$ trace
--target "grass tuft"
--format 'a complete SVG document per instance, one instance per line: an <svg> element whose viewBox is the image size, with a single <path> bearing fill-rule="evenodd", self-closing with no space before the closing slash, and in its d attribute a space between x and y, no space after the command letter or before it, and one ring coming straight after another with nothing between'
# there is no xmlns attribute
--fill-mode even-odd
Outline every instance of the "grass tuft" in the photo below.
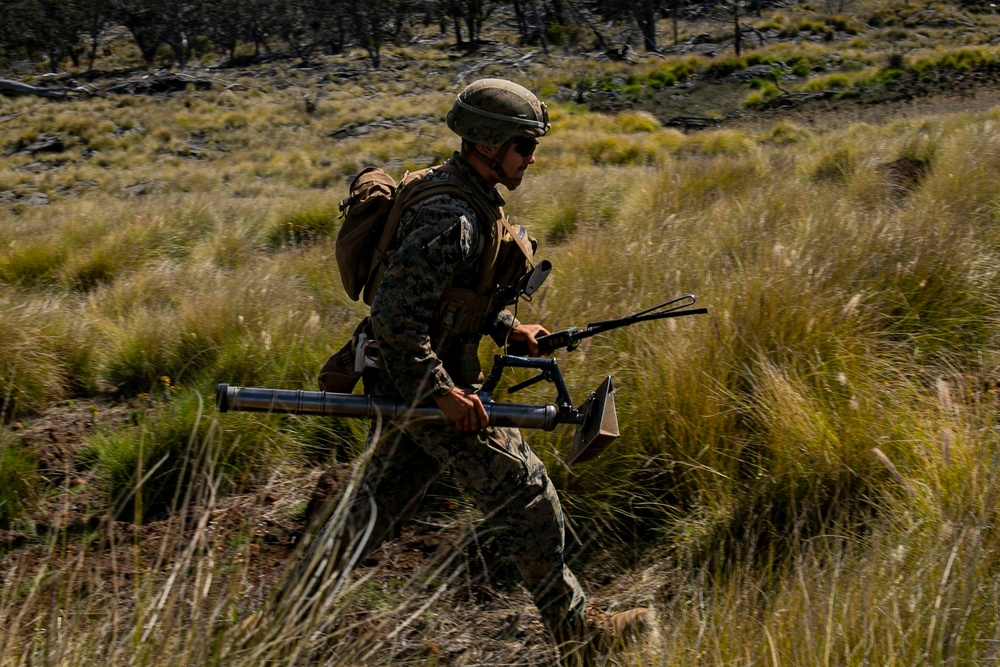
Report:
<svg viewBox="0 0 1000 667"><path fill-rule="evenodd" d="M0 432L0 528L9 528L12 523L32 510L41 495L41 480L37 472L37 462L33 455L13 442L13 438L8 437L6 433Z"/></svg>

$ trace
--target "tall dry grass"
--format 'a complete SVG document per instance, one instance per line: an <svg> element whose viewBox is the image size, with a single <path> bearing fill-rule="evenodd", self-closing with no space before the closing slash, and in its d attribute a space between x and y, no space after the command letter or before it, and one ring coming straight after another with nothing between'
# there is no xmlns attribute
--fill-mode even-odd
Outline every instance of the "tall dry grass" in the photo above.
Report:
<svg viewBox="0 0 1000 667"><path fill-rule="evenodd" d="M509 210L537 236L556 269L550 283L517 314L555 329L623 315L685 292L695 292L710 316L647 324L594 339L559 360L577 402L607 374L615 375L622 436L601 459L569 471L562 462L572 434L565 429L528 436L557 482L568 516L575 567L604 601L654 603L663 629L651 655L632 662L669 665L991 663L998 625L995 550L998 277L1000 204L993 185L1000 163L996 113L915 119L824 134L787 124L759 135L741 129L683 135L638 112L607 116L554 104L554 128L524 186L509 195ZM318 366L347 336L365 310L344 298L334 264L332 211L357 167L392 159L395 175L448 155L455 144L438 123L421 121L365 138L326 139L334 131L373 117L439 116L451 100L443 74L430 101L406 94L406 86L320 87L319 114L308 115L296 94L248 83L245 91L190 93L182 101L94 100L101 122L82 122L85 109L18 100L7 126L15 139L55 131L69 136L73 167L40 174L0 171L0 189L51 192L50 207L6 206L0 213L0 385L6 419L29 418L57 399L111 394L139 405L132 423L93 435L80 462L92 471L107 520L77 536L54 530L3 556L0 663L292 664L296 659L342 664L444 661L434 644L461 638L441 609L487 613L453 592L469 578L460 550L444 550L425 573L395 587L342 574L343 586L297 620L271 615L250 628L237 623L264 603L261 545L248 526L217 523L247 497L232 492L267 489L312 460L357 455L360 428L267 417L210 415L215 382L311 389ZM926 176L911 182L887 166L903 156L926 161ZM540 662L552 655L530 647L495 658ZM382 619L385 627L355 623L359 608ZM545 387L533 387L524 400L550 399ZM11 155L0 164L22 168L31 158ZM140 523L113 523L114 510ZM474 520L467 507L455 522Z"/></svg>

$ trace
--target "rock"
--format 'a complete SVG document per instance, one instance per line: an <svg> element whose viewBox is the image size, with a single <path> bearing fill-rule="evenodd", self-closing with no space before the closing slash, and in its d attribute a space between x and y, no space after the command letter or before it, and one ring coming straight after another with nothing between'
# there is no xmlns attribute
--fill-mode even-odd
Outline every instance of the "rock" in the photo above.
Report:
<svg viewBox="0 0 1000 667"><path fill-rule="evenodd" d="M7 156L15 154L26 154L33 155L40 152L63 152L66 148L65 144L61 137L54 135L42 135L32 143L25 145L20 140L8 148L4 155Z"/></svg>
<svg viewBox="0 0 1000 667"><path fill-rule="evenodd" d="M29 195L20 201L20 203L30 206L38 206L49 205L50 203L49 197L45 193L35 192Z"/></svg>
<svg viewBox="0 0 1000 667"><path fill-rule="evenodd" d="M118 126L112 133L112 136L117 137L123 137L131 135L136 135L141 136L146 134L146 130L142 125L138 125L128 128Z"/></svg>
<svg viewBox="0 0 1000 667"><path fill-rule="evenodd" d="M773 74L774 66L767 64L754 65L733 73L729 76L733 79L744 83L748 83L754 79L763 78L770 79Z"/></svg>
<svg viewBox="0 0 1000 667"><path fill-rule="evenodd" d="M14 171L32 173L38 173L61 168L66 162L62 160L56 160L52 161L38 161L19 166L14 168Z"/></svg>
<svg viewBox="0 0 1000 667"><path fill-rule="evenodd" d="M146 195L156 191L161 191L165 189L168 184L166 181L154 180L155 181L141 182L122 188L119 195L130 197Z"/></svg>

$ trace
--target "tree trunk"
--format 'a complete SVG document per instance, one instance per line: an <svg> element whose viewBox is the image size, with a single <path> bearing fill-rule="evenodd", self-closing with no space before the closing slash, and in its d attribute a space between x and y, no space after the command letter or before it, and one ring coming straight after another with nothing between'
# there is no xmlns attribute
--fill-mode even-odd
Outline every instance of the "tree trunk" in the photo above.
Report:
<svg viewBox="0 0 1000 667"><path fill-rule="evenodd" d="M741 53L741 28L739 18L739 4L738 0L733 0L732 11L734 30L734 44L735 54L738 58Z"/></svg>
<svg viewBox="0 0 1000 667"><path fill-rule="evenodd" d="M88 51L88 63L87 72L92 71L96 60L96 53L99 46L99 35L95 33L92 36L90 40L90 47Z"/></svg>
<svg viewBox="0 0 1000 667"><path fill-rule="evenodd" d="M560 25L566 25L567 23L565 16L564 0L551 0L552 13L554 22Z"/></svg>
<svg viewBox="0 0 1000 667"><path fill-rule="evenodd" d="M534 24L534 30L537 35L543 50L543 53L548 54L547 41L541 15L539 11L538 12L537 0L531 0L532 20Z"/></svg>
<svg viewBox="0 0 1000 667"><path fill-rule="evenodd" d="M474 46L478 39L475 23L475 10L471 3L466 3L465 8L464 17L470 46Z"/></svg>
<svg viewBox="0 0 1000 667"><path fill-rule="evenodd" d="M638 8L638 12L635 17L643 37L644 47L647 53L657 52L656 39L656 13L654 0L643 0Z"/></svg>
<svg viewBox="0 0 1000 667"><path fill-rule="evenodd" d="M674 47L679 44L679 16L680 0L672 0L671 15L672 22L673 40Z"/></svg>
<svg viewBox="0 0 1000 667"><path fill-rule="evenodd" d="M512 0L512 5L514 10L517 27L521 43L527 43L529 36L529 31L525 15L524 9L522 4L523 0Z"/></svg>

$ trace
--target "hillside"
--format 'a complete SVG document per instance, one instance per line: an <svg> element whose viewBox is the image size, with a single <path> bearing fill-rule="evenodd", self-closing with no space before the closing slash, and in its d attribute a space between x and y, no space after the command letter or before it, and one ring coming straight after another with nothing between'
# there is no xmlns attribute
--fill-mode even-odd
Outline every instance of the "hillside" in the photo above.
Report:
<svg viewBox="0 0 1000 667"><path fill-rule="evenodd" d="M324 612L297 626L276 618L248 634L237 623L263 605L323 504L351 484L366 428L362 422L213 413L215 383L312 389L319 365L349 334L365 309L345 297L333 264L338 202L358 169L378 163L397 176L449 156L456 143L440 121L459 88L478 76L508 76L534 88L551 106L553 126L523 187L509 195L509 211L535 233L556 269L547 287L518 313L557 329L623 315L683 293L694 292L710 316L640 325L557 356L577 404L607 374L615 375L622 436L601 459L572 468L564 464L571 429L526 434L553 477L567 512L571 561L596 606L612 610L647 603L659 612L658 637L621 664L988 664L995 659L1000 602L995 563L1000 290L998 87L1000 18L950 5L901 3L844 9L795 4L756 19L737 58L727 25L688 16L677 45L619 60L575 47L542 52L497 33L472 55L454 51L434 29L386 52L377 72L359 51L302 63L289 56L229 69L217 55L183 72L146 72L120 44L115 68L96 74L0 74L67 98L0 97L0 572L0 664L549 664L554 656L530 598L481 528L481 515L445 480L435 486L417 521L357 567ZM518 394L518 402L549 401L543 385Z"/></svg>

